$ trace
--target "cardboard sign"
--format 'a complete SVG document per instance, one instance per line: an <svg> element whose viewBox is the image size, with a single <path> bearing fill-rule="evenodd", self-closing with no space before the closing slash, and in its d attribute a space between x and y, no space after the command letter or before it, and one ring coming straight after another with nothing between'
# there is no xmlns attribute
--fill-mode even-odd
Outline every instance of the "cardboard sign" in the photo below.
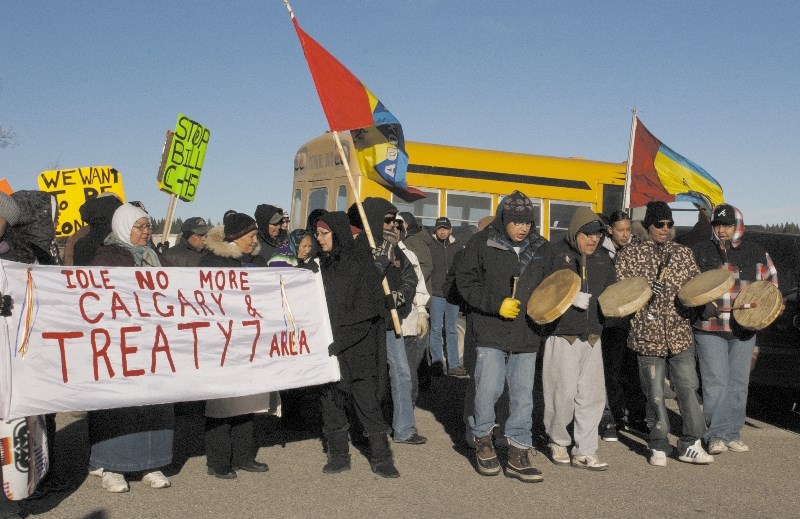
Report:
<svg viewBox="0 0 800 519"><path fill-rule="evenodd" d="M15 302L12 316L4 318L6 333L0 334L0 372L8 375L0 378L0 416L5 419L56 412L99 409L242 396L335 381L340 378L337 359L327 354L332 336L321 277L306 269L288 268L223 269L217 268L155 268L101 267L71 268L22 264L0 260L0 284Z"/></svg>
<svg viewBox="0 0 800 519"><path fill-rule="evenodd" d="M80 215L79 210L86 200L96 197L105 192L113 192L124 202L124 191L121 173L111 166L90 166L73 169L51 170L41 172L38 177L39 190L55 195L58 204L59 214L59 222L56 231L56 237L62 237L71 235L85 225Z"/></svg>
<svg viewBox="0 0 800 519"><path fill-rule="evenodd" d="M176 195L182 200L191 202L195 197L210 135L209 129L183 115L179 114L174 133L171 140L166 158L159 171L158 184L160 190Z"/></svg>

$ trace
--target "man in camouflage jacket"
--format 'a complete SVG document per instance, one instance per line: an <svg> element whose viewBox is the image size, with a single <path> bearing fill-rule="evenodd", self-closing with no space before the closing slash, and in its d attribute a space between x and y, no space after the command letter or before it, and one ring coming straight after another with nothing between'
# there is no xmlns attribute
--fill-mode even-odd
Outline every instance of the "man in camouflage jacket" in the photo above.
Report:
<svg viewBox="0 0 800 519"><path fill-rule="evenodd" d="M633 315L627 345L637 353L640 372L647 398L647 404L654 421L650 427L648 446L651 450L650 465L666 466L666 457L673 450L668 441L669 420L664 400L663 383L668 366L670 381L676 393L684 428L678 440L679 460L691 463L705 464L713 462L713 457L706 453L700 441L705 431L705 423L698 397L699 381L696 368L694 341L691 324L697 312L681 304L677 297L678 292L685 283L700 273L691 249L672 241L674 234L671 209L663 202L649 202L643 224L648 235L641 243L628 246L617 256L616 271L618 280L639 276L646 277L653 291L653 296L647 305Z"/></svg>

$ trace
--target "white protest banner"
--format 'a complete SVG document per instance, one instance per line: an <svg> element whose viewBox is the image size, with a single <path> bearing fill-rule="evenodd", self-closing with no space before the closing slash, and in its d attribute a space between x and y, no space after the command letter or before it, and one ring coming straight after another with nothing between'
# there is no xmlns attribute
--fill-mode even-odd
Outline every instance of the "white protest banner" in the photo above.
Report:
<svg viewBox="0 0 800 519"><path fill-rule="evenodd" d="M332 336L321 278L308 270L293 268L220 269L214 268L157 268L33 266L0 260L0 292L14 298L12 317L0 318L0 417L8 419L53 412L98 409L230 397L331 382L340 378L337 360L327 354Z"/></svg>

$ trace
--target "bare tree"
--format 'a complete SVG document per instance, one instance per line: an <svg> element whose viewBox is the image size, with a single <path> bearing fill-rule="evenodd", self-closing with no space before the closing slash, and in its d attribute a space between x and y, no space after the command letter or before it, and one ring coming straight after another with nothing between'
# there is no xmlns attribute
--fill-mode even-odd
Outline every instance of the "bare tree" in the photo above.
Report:
<svg viewBox="0 0 800 519"><path fill-rule="evenodd" d="M0 126L0 149L3 149L16 142L17 136L16 132L10 127L6 127Z"/></svg>

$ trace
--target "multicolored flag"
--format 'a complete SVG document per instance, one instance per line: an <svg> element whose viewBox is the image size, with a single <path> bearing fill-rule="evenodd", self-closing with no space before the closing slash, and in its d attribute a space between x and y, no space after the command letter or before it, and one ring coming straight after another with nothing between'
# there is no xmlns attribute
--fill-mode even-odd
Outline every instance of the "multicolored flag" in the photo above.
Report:
<svg viewBox="0 0 800 519"><path fill-rule="evenodd" d="M650 201L663 201L668 203L676 201L690 202L707 209L709 215L714 206L724 202L722 187L719 182L701 167L672 150L651 134L638 118L634 116L634 127L629 170L630 196L628 207L634 208L644 206Z"/></svg>
<svg viewBox="0 0 800 519"><path fill-rule="evenodd" d="M377 182L408 202L424 197L423 193L406 185L406 175L408 161L402 128L399 122L372 93L343 65L322 46L301 29L292 12L292 20L309 66L326 117L332 131L350 131L361 170L369 178Z"/></svg>

